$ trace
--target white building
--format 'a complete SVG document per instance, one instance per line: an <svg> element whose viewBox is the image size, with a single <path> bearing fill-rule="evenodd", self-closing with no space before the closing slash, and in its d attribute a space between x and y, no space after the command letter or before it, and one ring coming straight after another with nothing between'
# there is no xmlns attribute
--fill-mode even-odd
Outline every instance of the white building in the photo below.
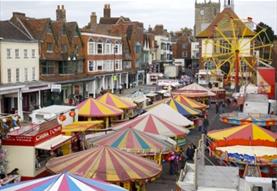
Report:
<svg viewBox="0 0 277 191"><path fill-rule="evenodd" d="M168 64L172 64L173 60L172 43L169 37L161 35L155 35L154 40L155 38L155 45L156 49L155 51L154 60L153 62L158 65L157 71L154 72L161 72L161 68L163 67L163 64L170 63Z"/></svg>
<svg viewBox="0 0 277 191"><path fill-rule="evenodd" d="M98 34L86 32L82 32L82 40L85 45L85 65L88 76L90 76L92 80L86 83L86 89L89 95L93 95L94 97L102 91L100 90L106 90L110 89L112 92L117 89L126 84L126 89L128 82L128 72L123 72L122 61L122 44L121 37Z"/></svg>
<svg viewBox="0 0 277 191"><path fill-rule="evenodd" d="M31 111L36 106L40 107L40 91L42 90L49 89L49 84L37 81L39 80L39 50L38 41L30 38L18 28L13 24L9 21L0 21L0 74L1 72L0 81L0 101L1 105L0 110L0 114L3 113L7 114L17 112L23 119L23 111Z"/></svg>

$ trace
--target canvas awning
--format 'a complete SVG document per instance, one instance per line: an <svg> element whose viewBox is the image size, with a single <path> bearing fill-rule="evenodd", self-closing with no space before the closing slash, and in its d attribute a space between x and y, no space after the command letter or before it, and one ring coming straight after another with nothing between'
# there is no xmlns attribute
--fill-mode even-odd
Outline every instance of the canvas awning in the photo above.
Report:
<svg viewBox="0 0 277 191"><path fill-rule="evenodd" d="M70 140L72 136L59 135L55 137L54 137L49 140L39 144L35 146L36 149L47 150L53 150L64 144L66 142Z"/></svg>

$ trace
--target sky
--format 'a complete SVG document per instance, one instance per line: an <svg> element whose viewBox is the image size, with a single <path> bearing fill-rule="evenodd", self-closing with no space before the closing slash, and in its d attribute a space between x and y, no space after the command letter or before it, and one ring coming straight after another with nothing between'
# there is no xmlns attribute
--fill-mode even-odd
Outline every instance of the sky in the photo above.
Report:
<svg viewBox="0 0 277 191"><path fill-rule="evenodd" d="M42 18L49 17L55 20L56 14L56 9L57 5L64 5L66 10L67 21L77 21L80 27L85 26L89 21L91 12L96 12L98 19L103 15L103 8L105 3L109 3L111 6L111 15L116 17L121 16L129 17L132 21L139 21L144 23L144 28L148 28L149 25L153 26L157 24L163 24L168 31L177 31L181 28L186 27L193 28L194 22L194 4L195 0L112 0L108 1L102 0L84 0L78 1L74 0L60 1L51 0L45 1L33 0L29 1L25 0L0 0L0 20L7 20L12 16L12 12L24 12L28 17ZM242 18L252 17L254 22L258 23L261 21L269 25L277 34L277 0L234 0L235 4L235 12ZM221 0L222 4L221 9L222 9L224 0ZM196 0L200 2L205 0ZM220 0L211 0L216 2Z"/></svg>

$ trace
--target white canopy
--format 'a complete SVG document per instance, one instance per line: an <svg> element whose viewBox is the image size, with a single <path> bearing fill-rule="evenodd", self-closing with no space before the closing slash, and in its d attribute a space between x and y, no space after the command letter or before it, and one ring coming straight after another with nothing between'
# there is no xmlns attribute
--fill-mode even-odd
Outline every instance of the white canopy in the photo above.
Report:
<svg viewBox="0 0 277 191"><path fill-rule="evenodd" d="M193 125L193 122L189 120L178 112L176 111L166 104L162 103L163 104L160 104L155 107L154 107L143 115L152 114L168 121L180 126L186 126Z"/></svg>
<svg viewBox="0 0 277 191"><path fill-rule="evenodd" d="M212 92L208 89L196 83L191 83L193 84L190 84L184 87L179 89L180 91L184 90L182 91L193 91L191 92L196 91L204 91L208 93L208 96L216 96L216 94Z"/></svg>
<svg viewBox="0 0 277 191"><path fill-rule="evenodd" d="M50 139L35 146L36 149L47 150L52 150L58 147L59 146L60 146L66 142L71 139L71 136L59 135L57 136L56 136Z"/></svg>
<svg viewBox="0 0 277 191"><path fill-rule="evenodd" d="M229 153L233 153L246 154L252 156L261 156L270 155L268 156L276 155L277 153L277 148L275 147L257 146L244 146L239 145L235 146L219 147L215 148L224 152L226 152L225 151Z"/></svg>

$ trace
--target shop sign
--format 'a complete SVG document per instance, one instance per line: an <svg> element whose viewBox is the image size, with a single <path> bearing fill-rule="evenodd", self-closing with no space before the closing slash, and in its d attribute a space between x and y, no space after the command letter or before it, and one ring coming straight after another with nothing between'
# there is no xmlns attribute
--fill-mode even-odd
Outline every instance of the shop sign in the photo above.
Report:
<svg viewBox="0 0 277 191"><path fill-rule="evenodd" d="M51 92L59 92L60 94L61 90L61 84L52 84L51 87Z"/></svg>
<svg viewBox="0 0 277 191"><path fill-rule="evenodd" d="M34 136L18 135L8 135L6 139L3 140L3 145L12 145L29 146L33 146L51 138L57 135L61 134L62 127L60 125L46 131L44 131Z"/></svg>

